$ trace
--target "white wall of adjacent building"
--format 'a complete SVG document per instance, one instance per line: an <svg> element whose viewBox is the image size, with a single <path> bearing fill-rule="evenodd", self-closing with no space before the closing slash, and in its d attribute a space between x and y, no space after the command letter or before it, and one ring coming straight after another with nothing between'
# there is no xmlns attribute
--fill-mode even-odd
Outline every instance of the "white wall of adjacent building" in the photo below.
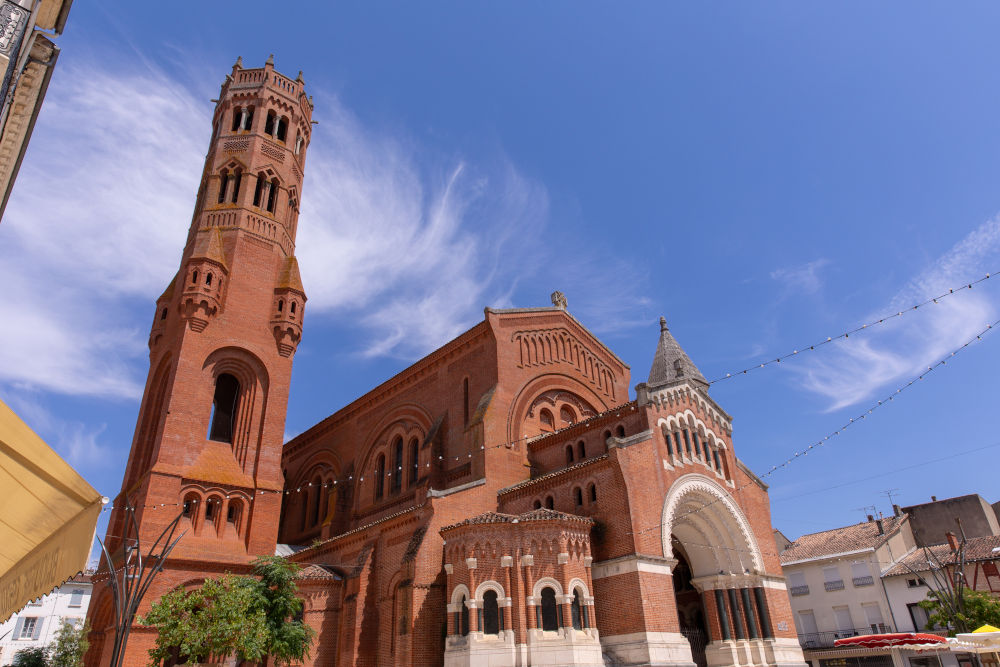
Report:
<svg viewBox="0 0 1000 667"><path fill-rule="evenodd" d="M54 639L57 631L64 619L76 623L83 623L90 603L92 585L88 577L83 576L67 582L51 593L34 602L30 603L8 620L0 624L0 665L4 666L12 664L15 653L22 649L49 645Z"/></svg>

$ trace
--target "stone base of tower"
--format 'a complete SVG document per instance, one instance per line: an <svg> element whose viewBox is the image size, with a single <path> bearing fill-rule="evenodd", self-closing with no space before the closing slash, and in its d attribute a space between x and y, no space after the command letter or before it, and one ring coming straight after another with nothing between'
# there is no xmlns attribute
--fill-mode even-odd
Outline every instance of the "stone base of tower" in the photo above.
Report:
<svg viewBox="0 0 1000 667"><path fill-rule="evenodd" d="M776 638L770 639L723 641L713 641L706 646L706 658L708 667L753 667L757 666L778 667L807 667L799 644L796 639Z"/></svg>
<svg viewBox="0 0 1000 667"><path fill-rule="evenodd" d="M681 633L667 632L642 632L638 633L602 637L601 643L605 653L617 664L644 666L669 665L673 667L696 667L688 640Z"/></svg>

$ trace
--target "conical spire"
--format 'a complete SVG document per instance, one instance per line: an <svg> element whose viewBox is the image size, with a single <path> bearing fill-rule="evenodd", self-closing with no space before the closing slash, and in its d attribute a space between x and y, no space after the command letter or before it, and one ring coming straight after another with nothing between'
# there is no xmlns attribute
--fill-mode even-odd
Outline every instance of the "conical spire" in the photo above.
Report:
<svg viewBox="0 0 1000 667"><path fill-rule="evenodd" d="M686 380L707 388L708 382L680 346L669 331L665 318L660 317L660 337L647 383L648 387L653 388L667 384Z"/></svg>

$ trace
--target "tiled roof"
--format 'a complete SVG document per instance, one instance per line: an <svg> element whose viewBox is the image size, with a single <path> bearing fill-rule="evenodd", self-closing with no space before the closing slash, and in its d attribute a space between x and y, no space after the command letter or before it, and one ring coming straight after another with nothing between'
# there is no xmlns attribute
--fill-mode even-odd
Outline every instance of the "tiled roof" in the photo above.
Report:
<svg viewBox="0 0 1000 667"><path fill-rule="evenodd" d="M929 561L939 562L944 565L954 564L957 560L956 555L947 543L928 547L932 555L930 559L923 548L918 548L899 561L896 565L889 569L883 576L896 576L908 574L912 571L919 572L927 571L932 568ZM965 550L966 563L995 560L1000 562L1000 535L967 538Z"/></svg>
<svg viewBox="0 0 1000 667"><path fill-rule="evenodd" d="M342 577L320 565L312 564L306 566L301 569L296 578L305 579L342 579Z"/></svg>
<svg viewBox="0 0 1000 667"><path fill-rule="evenodd" d="M442 528L441 532L468 525L499 523L517 523L537 521L565 520L586 523L593 523L592 519L545 508L540 508L518 515L501 513L497 512L488 512L466 519L462 521Z"/></svg>
<svg viewBox="0 0 1000 667"><path fill-rule="evenodd" d="M780 554L782 564L843 553L879 547L894 533L906 518L905 514L899 517L886 517L881 520L885 530L881 535L876 521L872 521L801 536L793 542L790 547Z"/></svg>
<svg viewBox="0 0 1000 667"><path fill-rule="evenodd" d="M586 466L609 458L606 453L596 457L586 459L573 465L562 468L535 478L523 481L509 487L504 488L498 491L498 495L508 493L522 488Z"/></svg>

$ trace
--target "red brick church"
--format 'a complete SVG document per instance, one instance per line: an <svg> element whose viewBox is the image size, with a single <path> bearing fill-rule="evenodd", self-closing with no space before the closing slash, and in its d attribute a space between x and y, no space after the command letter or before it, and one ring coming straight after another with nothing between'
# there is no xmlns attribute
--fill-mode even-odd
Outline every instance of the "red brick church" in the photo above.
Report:
<svg viewBox="0 0 1000 667"><path fill-rule="evenodd" d="M155 506L180 504L186 533L140 611L176 585L194 586L205 577L243 570L256 555L283 553L303 566L304 619L318 631L309 662L315 665L584 665L783 666L803 665L772 534L767 488L735 455L730 415L708 395L709 385L662 321L648 378L629 399L630 368L568 312L565 298L557 291L549 308L486 309L483 321L283 445L289 379L307 302L294 251L305 158L311 135L312 103L301 80L276 73L270 58L262 69L246 69L239 60L222 86L194 214L178 272L156 304L150 339L150 369L120 498L136 498L141 539L149 545L176 514ZM106 665L110 658L114 609L107 589L97 588L91 609L92 641L87 667ZM155 631L134 626L125 664L145 665ZM124 514L116 509L108 529L109 544L122 534Z"/></svg>

